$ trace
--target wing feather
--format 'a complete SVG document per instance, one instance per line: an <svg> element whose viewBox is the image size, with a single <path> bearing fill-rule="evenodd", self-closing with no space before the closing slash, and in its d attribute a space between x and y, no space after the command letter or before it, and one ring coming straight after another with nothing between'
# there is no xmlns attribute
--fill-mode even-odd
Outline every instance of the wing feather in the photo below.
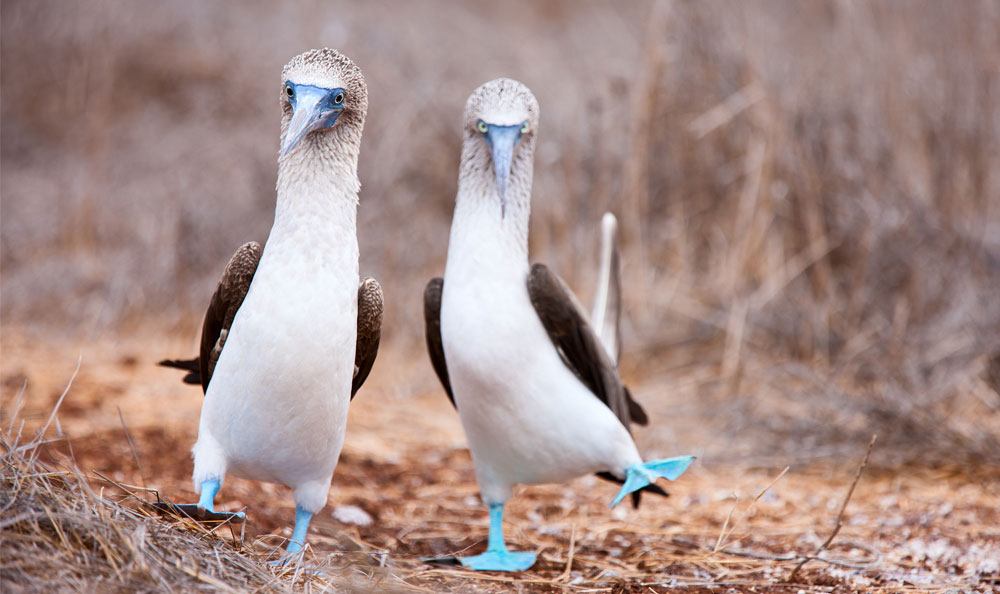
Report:
<svg viewBox="0 0 1000 594"><path fill-rule="evenodd" d="M380 341L383 316L384 301L381 286L375 279L370 277L365 279L359 284L358 295L358 312L355 369L352 385L351 399L352 399L367 378L372 368L377 355Z"/></svg>
<svg viewBox="0 0 1000 594"><path fill-rule="evenodd" d="M530 299L543 325L565 364L595 396L607 405L628 430L632 422L642 425L648 424L648 418L642 407L633 399L617 373L617 366L601 339L590 325L582 307L563 281L542 264L534 264L532 268L527 283ZM633 507L638 507L642 491L664 496L669 494L653 483L632 494ZM597 477L621 484L624 480L609 472L598 472Z"/></svg>
<svg viewBox="0 0 1000 594"><path fill-rule="evenodd" d="M243 302L249 289L261 257L262 249L260 244L252 241L241 246L235 253L227 265L209 304L203 324L199 362L201 383L204 391L206 391L236 314Z"/></svg>
<svg viewBox="0 0 1000 594"><path fill-rule="evenodd" d="M443 278L435 277L427 284L424 295L424 309L426 340L429 354L434 369L445 390L454 407L455 401L451 386L441 337L440 320L441 299L443 288Z"/></svg>
<svg viewBox="0 0 1000 594"><path fill-rule="evenodd" d="M562 280L542 264L533 264L527 283L530 299L540 320L564 362L590 391L609 407L627 429L633 421L643 425L647 420L645 413L639 404L633 400L619 377L615 363L589 323L582 307Z"/></svg>

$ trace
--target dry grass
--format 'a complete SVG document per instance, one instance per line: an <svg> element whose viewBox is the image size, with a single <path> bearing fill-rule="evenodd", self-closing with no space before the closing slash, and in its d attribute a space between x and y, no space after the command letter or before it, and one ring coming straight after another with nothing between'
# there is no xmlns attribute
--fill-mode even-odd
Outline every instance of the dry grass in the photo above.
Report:
<svg viewBox="0 0 1000 594"><path fill-rule="evenodd" d="M86 475L62 449L70 443L64 436L45 438L46 425L33 439L21 441L25 421L15 413L0 440L2 470L0 477L0 541L3 550L0 580L4 592L187 592L202 591L225 592L358 592L399 590L398 580L362 558L331 565L330 559L308 559L281 569L266 564L274 557L273 548L251 539L245 541L242 529L224 525L210 529L178 518L160 518L148 503L161 499L157 491L118 482L98 472ZM54 421L60 400L48 421Z"/></svg>

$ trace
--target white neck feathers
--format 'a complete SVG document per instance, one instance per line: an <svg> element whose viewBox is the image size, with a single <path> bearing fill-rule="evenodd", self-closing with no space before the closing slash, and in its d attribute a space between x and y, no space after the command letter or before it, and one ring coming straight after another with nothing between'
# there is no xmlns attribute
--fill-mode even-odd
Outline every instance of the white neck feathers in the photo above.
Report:
<svg viewBox="0 0 1000 594"><path fill-rule="evenodd" d="M304 138L293 151L278 158L277 200L274 225L269 242L288 233L295 235L308 230L321 234L334 233L355 236L358 198L360 184L357 174L358 153L360 133L335 129L327 132L314 133Z"/></svg>
<svg viewBox="0 0 1000 594"><path fill-rule="evenodd" d="M504 259L527 265L531 191L533 171L534 137L526 138L515 147L506 195L506 208L503 214L490 153L486 143L476 135L467 135L463 144L455 212L451 232L449 254L476 251L483 247Z"/></svg>

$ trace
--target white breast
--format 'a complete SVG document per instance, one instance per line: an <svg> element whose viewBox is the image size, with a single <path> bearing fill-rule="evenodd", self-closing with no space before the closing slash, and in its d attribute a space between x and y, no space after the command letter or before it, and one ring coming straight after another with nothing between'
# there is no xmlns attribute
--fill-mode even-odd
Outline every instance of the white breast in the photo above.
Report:
<svg viewBox="0 0 1000 594"><path fill-rule="evenodd" d="M238 311L210 383L202 410L198 443L195 447L195 483L211 464L213 448L219 451L229 472L249 478L282 483L294 488L305 483L324 483L323 499L343 444L355 357L358 275L358 249L352 218L348 230L329 217L315 218L306 210L295 217L277 217L246 299Z"/></svg>
<svg viewBox="0 0 1000 594"><path fill-rule="evenodd" d="M453 391L475 464L483 497L495 503L508 499L512 484L558 482L598 470L620 471L641 459L628 432L610 410L578 380L563 363L531 305L526 286L528 267L526 258L514 258L486 233L478 233L475 243L466 242L453 231L442 297L441 318L442 341Z"/></svg>

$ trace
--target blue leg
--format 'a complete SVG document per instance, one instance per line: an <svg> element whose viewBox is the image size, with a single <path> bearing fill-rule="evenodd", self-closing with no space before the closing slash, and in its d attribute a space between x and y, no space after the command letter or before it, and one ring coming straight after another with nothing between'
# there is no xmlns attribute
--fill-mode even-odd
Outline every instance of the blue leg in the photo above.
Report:
<svg viewBox="0 0 1000 594"><path fill-rule="evenodd" d="M536 559L536 554L528 552L509 552L506 547L503 535L502 524L504 503L490 505L490 525L487 552L473 557L458 558L463 566L476 570L511 571L521 571L526 570L534 564Z"/></svg>
<svg viewBox="0 0 1000 594"><path fill-rule="evenodd" d="M292 537L286 548L286 553L290 555L297 553L303 548L312 514L304 510L300 507L296 506L295 524Z"/></svg>
<svg viewBox="0 0 1000 594"><path fill-rule="evenodd" d="M295 523L292 536L287 545L285 553L280 559L271 562L271 565L278 565L282 566L288 563L295 555L301 551L304 545L310 521L313 514L304 510L300 507L296 505L296 510Z"/></svg>
<svg viewBox="0 0 1000 594"><path fill-rule="evenodd" d="M217 478L212 478L204 481L201 486L201 495L199 500L198 507L214 514L214 499L218 492L221 486L221 481Z"/></svg>
<svg viewBox="0 0 1000 594"><path fill-rule="evenodd" d="M672 481L680 477L690 465L694 458L692 455L634 464L625 470L626 480L619 492L609 506L614 507L628 494L638 490L653 482L658 478L666 478Z"/></svg>

